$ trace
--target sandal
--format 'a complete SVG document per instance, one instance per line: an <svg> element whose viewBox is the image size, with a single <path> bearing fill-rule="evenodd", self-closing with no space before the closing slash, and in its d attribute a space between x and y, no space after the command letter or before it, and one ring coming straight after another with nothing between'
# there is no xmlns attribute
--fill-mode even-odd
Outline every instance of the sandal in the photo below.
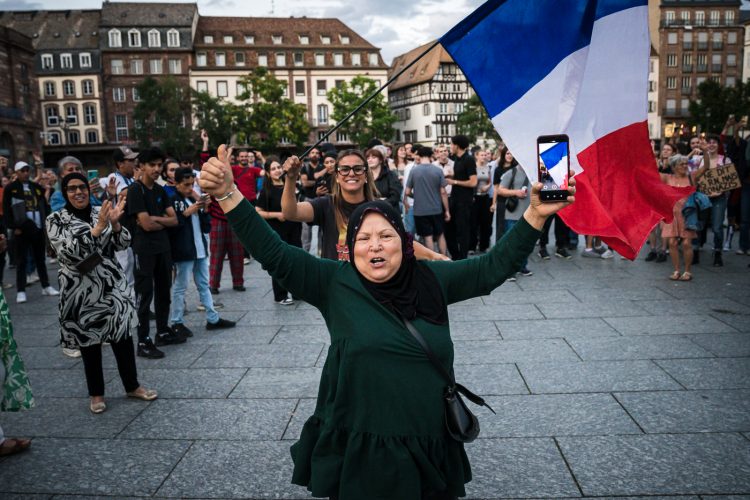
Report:
<svg viewBox="0 0 750 500"><path fill-rule="evenodd" d="M107 410L106 402L102 401L96 403L92 402L90 402L90 411L94 414L100 414Z"/></svg>
<svg viewBox="0 0 750 500"><path fill-rule="evenodd" d="M691 281L692 279L692 275L690 272L686 271L680 276L679 280L682 281Z"/></svg>
<svg viewBox="0 0 750 500"><path fill-rule="evenodd" d="M152 389L147 389L140 387L134 391L126 393L128 397L142 400L147 401L151 401L156 399L158 396L158 392ZM139 392L139 389L142 389L142 392Z"/></svg>
<svg viewBox="0 0 750 500"><path fill-rule="evenodd" d="M15 438L6 438L0 445L0 456L7 456L15 454L23 451L29 448L31 444L31 440L27 439Z"/></svg>
<svg viewBox="0 0 750 500"><path fill-rule="evenodd" d="M681 279L680 273L679 271L675 271L670 275L669 279L675 281Z"/></svg>

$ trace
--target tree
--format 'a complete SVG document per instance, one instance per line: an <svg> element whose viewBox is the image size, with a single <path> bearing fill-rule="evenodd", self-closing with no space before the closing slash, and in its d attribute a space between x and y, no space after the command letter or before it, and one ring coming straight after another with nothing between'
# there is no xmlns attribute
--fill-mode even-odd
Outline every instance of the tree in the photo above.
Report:
<svg viewBox="0 0 750 500"><path fill-rule="evenodd" d="M467 102L462 112L458 114L456 126L457 132L469 137L471 143L475 143L478 137L483 136L487 139L491 139L498 143L501 140L477 94L473 94Z"/></svg>
<svg viewBox="0 0 750 500"><path fill-rule="evenodd" d="M158 80L148 76L136 88L140 101L134 111L134 119L133 134L141 149L154 145L158 145L168 154L178 156L185 154L192 150L191 140L192 134L191 121L190 90L187 85L181 84L171 76Z"/></svg>
<svg viewBox="0 0 750 500"><path fill-rule="evenodd" d="M690 117L689 122L690 126L696 126L702 131L712 133L720 133L730 114L734 114L739 121L740 116L746 115L750 109L750 83L737 82L735 86L729 87L722 86L713 80L709 79L700 84L697 89L697 99L689 104Z"/></svg>
<svg viewBox="0 0 750 500"><path fill-rule="evenodd" d="M223 142L228 141L237 130L240 117L242 113L239 106L221 98L212 96L207 92L200 92L193 90L192 97L193 111L196 123L198 129L205 129L209 137L219 142Z"/></svg>
<svg viewBox="0 0 750 500"><path fill-rule="evenodd" d="M382 93L376 96L371 102L341 126L340 131L348 135L355 144L364 146L373 138L378 138L382 140L390 140L393 136L395 131L392 125L397 119L390 109ZM333 107L332 118L337 122L341 120L369 96L379 88L374 80L360 75L353 78L350 83L344 82L328 91L327 96Z"/></svg>

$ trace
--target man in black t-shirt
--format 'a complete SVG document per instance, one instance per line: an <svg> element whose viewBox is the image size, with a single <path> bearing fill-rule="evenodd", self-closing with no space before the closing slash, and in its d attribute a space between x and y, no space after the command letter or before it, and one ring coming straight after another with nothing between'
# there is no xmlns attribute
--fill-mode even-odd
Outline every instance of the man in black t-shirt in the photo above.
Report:
<svg viewBox="0 0 750 500"><path fill-rule="evenodd" d="M475 188L477 184L477 177L476 164L474 158L468 154L469 140L465 135L457 135L451 138L451 152L454 163L454 177L446 180L452 187L450 202L451 221L446 225L446 238L449 251L453 260L465 259L468 254L470 239L471 213Z"/></svg>
<svg viewBox="0 0 750 500"><path fill-rule="evenodd" d="M140 179L127 190L127 210L133 221L134 233L132 237L132 246L135 257L135 266L134 271L136 300L139 318L137 356L149 358L164 358L164 353L155 346L183 343L186 339L172 331L168 325L172 268L169 237L166 228L178 225L177 217L164 189L156 183L161 172L164 155L157 147L143 150L138 156L141 172ZM154 299L157 332L155 336L155 343L150 339L149 324L149 310L152 299Z"/></svg>
<svg viewBox="0 0 750 500"><path fill-rule="evenodd" d="M318 173L324 169L320 161L320 149L314 148L308 153L307 162L303 166L300 173L300 181L304 198L300 201L315 199L316 182L317 178L316 174L322 175ZM312 234L312 226L303 222L302 231L302 247L308 252L310 251Z"/></svg>

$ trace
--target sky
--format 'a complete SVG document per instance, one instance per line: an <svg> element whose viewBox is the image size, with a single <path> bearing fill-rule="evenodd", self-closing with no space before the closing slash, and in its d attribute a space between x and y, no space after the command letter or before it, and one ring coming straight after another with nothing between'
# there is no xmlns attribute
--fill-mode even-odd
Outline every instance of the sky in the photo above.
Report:
<svg viewBox="0 0 750 500"><path fill-rule="evenodd" d="M389 64L394 57L441 36L480 5L484 0L272 0L197 0L200 15L217 16L266 16L287 17L291 16L326 17L337 17L375 46L381 48L384 59ZM0 11L15 10L60 9L60 0L0 0ZM101 0L65 0L65 9L93 9L101 7Z"/></svg>

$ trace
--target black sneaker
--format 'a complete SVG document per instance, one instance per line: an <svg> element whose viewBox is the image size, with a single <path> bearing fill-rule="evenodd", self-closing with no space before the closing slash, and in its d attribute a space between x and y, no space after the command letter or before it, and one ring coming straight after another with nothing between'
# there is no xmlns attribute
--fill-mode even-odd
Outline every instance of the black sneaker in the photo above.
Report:
<svg viewBox="0 0 750 500"><path fill-rule="evenodd" d="M216 295L220 293L219 289L217 288L210 288L210 292L212 295Z"/></svg>
<svg viewBox="0 0 750 500"><path fill-rule="evenodd" d="M541 246L538 252L538 256L543 260L550 260L550 256L546 248L547 247Z"/></svg>
<svg viewBox="0 0 750 500"><path fill-rule="evenodd" d="M528 277L533 275L533 272L531 271L527 268L523 268L519 271L521 275Z"/></svg>
<svg viewBox="0 0 750 500"><path fill-rule="evenodd" d="M180 335L168 328L168 331L157 333L155 336L155 342L156 346L179 344L186 342L186 338Z"/></svg>
<svg viewBox="0 0 750 500"><path fill-rule="evenodd" d="M171 330L178 335L185 338L193 337L193 332L187 327L181 323L176 323L171 326Z"/></svg>
<svg viewBox="0 0 750 500"><path fill-rule="evenodd" d="M217 322L213 323L206 323L206 330L214 330L221 329L232 328L236 326L236 322L220 318Z"/></svg>
<svg viewBox="0 0 750 500"><path fill-rule="evenodd" d="M713 266L716 267L723 267L723 261L722 252L720 251L714 251L714 257Z"/></svg>
<svg viewBox="0 0 750 500"><path fill-rule="evenodd" d="M152 340L148 338L146 342L139 342L137 350L137 356L152 359L159 359L164 357L165 355L161 350L157 349Z"/></svg>
<svg viewBox="0 0 750 500"><path fill-rule="evenodd" d="M656 252L652 250L651 252L650 250L645 259L646 262L650 262L656 260L657 258L657 254Z"/></svg>
<svg viewBox="0 0 750 500"><path fill-rule="evenodd" d="M572 256L564 247L561 247L556 249L555 255L560 258L563 258L569 260L573 257Z"/></svg>
<svg viewBox="0 0 750 500"><path fill-rule="evenodd" d="M667 258L666 252L659 252L657 257L656 260L657 263L661 263L666 262Z"/></svg>
<svg viewBox="0 0 750 500"><path fill-rule="evenodd" d="M246 287L243 285L235 285L234 287L233 285L233 290L237 291L242 292L246 291Z"/></svg>

